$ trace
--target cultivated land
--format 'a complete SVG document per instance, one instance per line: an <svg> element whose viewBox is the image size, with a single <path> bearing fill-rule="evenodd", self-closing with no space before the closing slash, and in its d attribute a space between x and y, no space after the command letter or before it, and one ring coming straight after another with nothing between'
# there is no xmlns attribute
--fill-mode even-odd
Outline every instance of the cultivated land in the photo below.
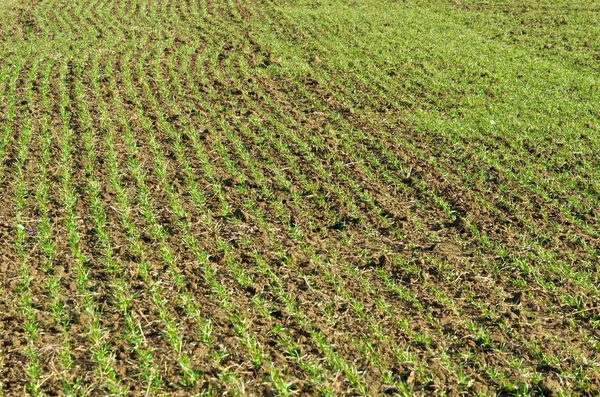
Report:
<svg viewBox="0 0 600 397"><path fill-rule="evenodd" d="M598 395L600 388L600 7L595 0L402 1L368 0L267 0L107 1L26 0L0 2L0 395L221 395L384 395Z"/></svg>

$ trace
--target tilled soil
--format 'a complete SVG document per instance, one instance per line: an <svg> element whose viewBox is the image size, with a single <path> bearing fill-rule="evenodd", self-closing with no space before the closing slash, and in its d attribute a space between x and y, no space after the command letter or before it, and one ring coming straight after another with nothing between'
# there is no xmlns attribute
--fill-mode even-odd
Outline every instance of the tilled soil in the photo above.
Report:
<svg viewBox="0 0 600 397"><path fill-rule="evenodd" d="M386 87L390 75L385 70L359 71L335 62L336 47L324 48L319 32L330 25L302 26L279 1L81 2L28 1L2 10L11 22L0 33L0 201L0 391L5 394L140 394L361 395L366 394L493 395L570 393L594 396L599 390L598 226L596 209L576 214L548 195L552 187L535 190L481 155L489 145L496 152L508 151L512 143L483 137L480 142L423 132L411 123L414 106L405 102L410 90L400 83ZM337 45L360 48L342 28ZM593 203L599 194L590 185L585 198ZM534 170L535 149L522 162ZM415 106L430 107L425 92Z"/></svg>

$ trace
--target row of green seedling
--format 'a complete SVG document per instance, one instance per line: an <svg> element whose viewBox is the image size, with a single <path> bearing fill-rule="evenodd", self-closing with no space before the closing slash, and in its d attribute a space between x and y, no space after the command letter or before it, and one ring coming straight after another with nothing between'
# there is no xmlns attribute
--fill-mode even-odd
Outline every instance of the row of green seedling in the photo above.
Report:
<svg viewBox="0 0 600 397"><path fill-rule="evenodd" d="M102 313L97 306L91 288L90 271L88 267L93 259L88 257L82 250L83 243L78 225L81 214L78 214L76 207L79 199L75 185L79 180L74 181L73 157L77 154L74 144L74 132L72 128L72 120L73 116L70 111L70 90L74 89L66 84L70 70L66 61L59 64L59 73L57 82L59 97L59 115L62 122L59 140L60 187L60 196L63 207L65 232L70 254L68 260L73 266L73 272L71 276L75 278L76 291L78 298L78 305L75 309L87 314L83 325L86 331L86 336L91 345L90 350L91 357L94 362L98 377L102 387L114 394L124 394L123 387L115 369L115 360L109 341L110 332L102 327Z"/></svg>
<svg viewBox="0 0 600 397"><path fill-rule="evenodd" d="M168 180L168 172L165 160L160 147L154 135L152 126L149 121L141 111L139 115L144 125L144 129L148 138L150 148L154 156L156 173L164 191L166 192L174 215L180 219L179 225L189 244L196 245L195 240L191 234L191 225L188 220L187 225L184 220L189 218L184 209L174 188ZM266 366L272 374L278 374L273 366L264 355L262 348L257 339L247 333L247 320L242 317L236 310L226 292L221 285L214 285L215 280L210 280L217 293L218 297L221 301L222 308L226 310L229 314L230 319L241 340L242 345L246 347L252 358L252 361L255 366L261 366L264 360ZM143 92L142 94L147 103L151 103L151 110L159 115L159 122L162 126L166 126L166 121L157 106L154 98L147 83L143 78L146 75L138 74L139 79L138 82L142 87ZM166 235L161 237L161 243L167 250ZM203 259L206 264L207 257L201 254L199 259ZM178 268L173 270L178 273ZM277 380L282 377L276 376Z"/></svg>
<svg viewBox="0 0 600 397"><path fill-rule="evenodd" d="M268 187L264 183L264 176L261 174L257 176L258 168L256 165L250 164L249 167L251 171L251 176L260 183L262 181L261 187L259 187L262 192L268 192ZM226 151L221 144L216 144L217 150L222 157L227 156ZM246 161L249 161L250 157L247 153L239 152L240 156ZM243 175L239 175L237 180L242 180L245 178ZM231 134L227 134L231 141L235 139ZM230 173L232 166L227 166L226 164L226 168L229 168ZM260 214L256 214L260 218ZM224 125L221 127L226 128ZM247 200L250 202L253 200ZM228 162L231 163L231 161Z"/></svg>

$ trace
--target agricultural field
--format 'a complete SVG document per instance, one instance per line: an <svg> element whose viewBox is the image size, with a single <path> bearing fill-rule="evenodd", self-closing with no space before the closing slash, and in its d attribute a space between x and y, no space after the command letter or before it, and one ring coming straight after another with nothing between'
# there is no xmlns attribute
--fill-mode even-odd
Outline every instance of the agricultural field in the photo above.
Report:
<svg viewBox="0 0 600 397"><path fill-rule="evenodd" d="M250 395L263 396L448 395L514 396L600 395L600 4L595 0L18 0L0 0L0 395L148 395Z"/></svg>

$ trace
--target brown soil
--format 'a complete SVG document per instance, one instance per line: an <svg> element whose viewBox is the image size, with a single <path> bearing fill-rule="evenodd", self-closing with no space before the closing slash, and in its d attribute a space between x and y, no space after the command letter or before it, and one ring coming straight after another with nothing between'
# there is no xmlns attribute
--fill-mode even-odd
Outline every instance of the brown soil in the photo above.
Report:
<svg viewBox="0 0 600 397"><path fill-rule="evenodd" d="M63 395L69 382L80 382L90 395L111 394L110 383L103 374L90 328L103 329L110 370L129 395L141 395L154 386L157 391L180 396L208 390L214 394L232 393L237 383L244 394L276 395L269 369L276 368L298 395L316 395L323 386L337 395L360 395L360 388L336 365L332 355L356 369L369 395L401 393L400 384L418 394L511 394L504 381L523 385L532 395L555 395L566 390L592 395L600 386L600 375L591 363L600 358L588 341L600 338L597 327L600 308L574 279L537 268L538 276L519 271L515 259L539 260L547 252L597 280L594 256L586 247L599 245L598 236L589 234L561 210L494 169L484 169L509 188L513 197L502 196L486 185L471 185L453 170L469 152L449 149L453 142L419 135L394 121L406 110L373 96L376 89L348 78L327 82L325 69L297 79L271 74L269 67L278 64L243 26L253 20L275 23L274 29L300 40L286 22L273 20L273 14L237 1L232 10L220 2L207 2L207 15L218 15L221 22L212 24L203 19L198 29L177 30L192 19L184 8L197 2L166 4L163 26L154 31L133 28L132 20L147 28L146 10L126 9L127 21L118 9L103 9L87 17L61 7L38 22L35 2L28 2L13 31L0 40L36 40L69 30L71 46L61 58L53 61L59 44L50 45L41 63L52 62L49 109L25 102L26 92L17 91L17 109L0 175L0 388L9 396L32 390L36 381L44 394ZM15 230L17 147L24 112L31 112L35 132L40 132L39 116L49 113L52 134L48 213L57 254L48 273L36 230L39 217L35 195L41 140L35 133L22 175L27 189L25 212L32 232L25 243L24 257L18 256ZM60 191L63 165L59 163L63 125L59 112L62 83L66 86L69 104L67 111L73 138L71 181L76 196L75 217L88 281L82 289L76 274L74 251L66 229L67 210ZM143 350L152 353L150 365L157 370L161 382L150 386L143 377L141 349L129 338L129 325L115 298L115 286L121 280L134 298L128 311L143 337ZM89 197L90 177L100 181L100 203L106 214L106 231L119 274L110 273ZM113 135L119 178L130 204L129 216L139 235L129 236L110 176L107 142ZM29 343L20 301L24 293L18 279L23 261L29 269L32 305L39 334ZM189 315L181 301L188 292L203 317L213 323L210 345L199 338L199 319ZM47 284L53 276L59 279L65 326L56 323ZM93 93L91 68L78 72L76 60L93 57L100 50L99 94ZM234 322L242 317L245 331L261 345L264 360L257 365ZM96 157L92 175L85 175L86 154L83 137L91 127ZM152 130L166 164L165 179L173 194L164 188L147 126ZM83 124L75 87L78 81L85 87L84 100L90 116L90 127ZM558 223L560 231L528 248L522 240L549 228ZM187 355L199 380L188 386L178 360ZM168 321L176 323L182 346L178 353L169 338ZM144 207L144 188L133 174L135 161L144 174L150 206ZM582 305L574 310L560 300L566 294L580 298ZM94 48L84 48L75 39L95 33ZM204 207L199 206L189 189L192 183L203 193ZM71 368L60 359L66 340L71 349ZM154 237L153 220L166 232L164 242ZM165 311L151 298L155 287L160 288ZM31 376L32 357L39 359L40 379ZM0 68L25 55L12 53L0 62ZM32 83L33 98L41 98L38 76ZM86 293L99 319L84 310ZM22 87L32 66L28 62L18 79ZM165 261L164 247L173 255L176 272ZM571 377L575 368L587 377L587 384ZM317 377L303 363L310 361L322 371ZM68 77L61 82L59 66L66 61ZM230 305L225 305L215 285L223 287ZM127 131L131 132L137 152L128 148ZM537 285L550 280L555 286L552 292ZM175 215L173 196L186 216ZM184 157L177 155L176 140L181 139ZM206 153L206 163L199 157L194 142ZM198 244L195 252L185 243L190 237ZM135 254L132 241L139 243L143 256ZM112 15L106 26L93 20ZM498 247L506 248L509 257L499 256ZM548 216L536 216L535 208L542 208ZM111 116L105 129L104 106ZM149 263L146 279L139 267ZM183 161L193 170L189 181ZM0 106L0 122L9 110ZM222 30L237 20L239 27ZM420 154L436 159L435 166ZM297 351L288 351L290 339ZM196 253L207 253L205 262Z"/></svg>

